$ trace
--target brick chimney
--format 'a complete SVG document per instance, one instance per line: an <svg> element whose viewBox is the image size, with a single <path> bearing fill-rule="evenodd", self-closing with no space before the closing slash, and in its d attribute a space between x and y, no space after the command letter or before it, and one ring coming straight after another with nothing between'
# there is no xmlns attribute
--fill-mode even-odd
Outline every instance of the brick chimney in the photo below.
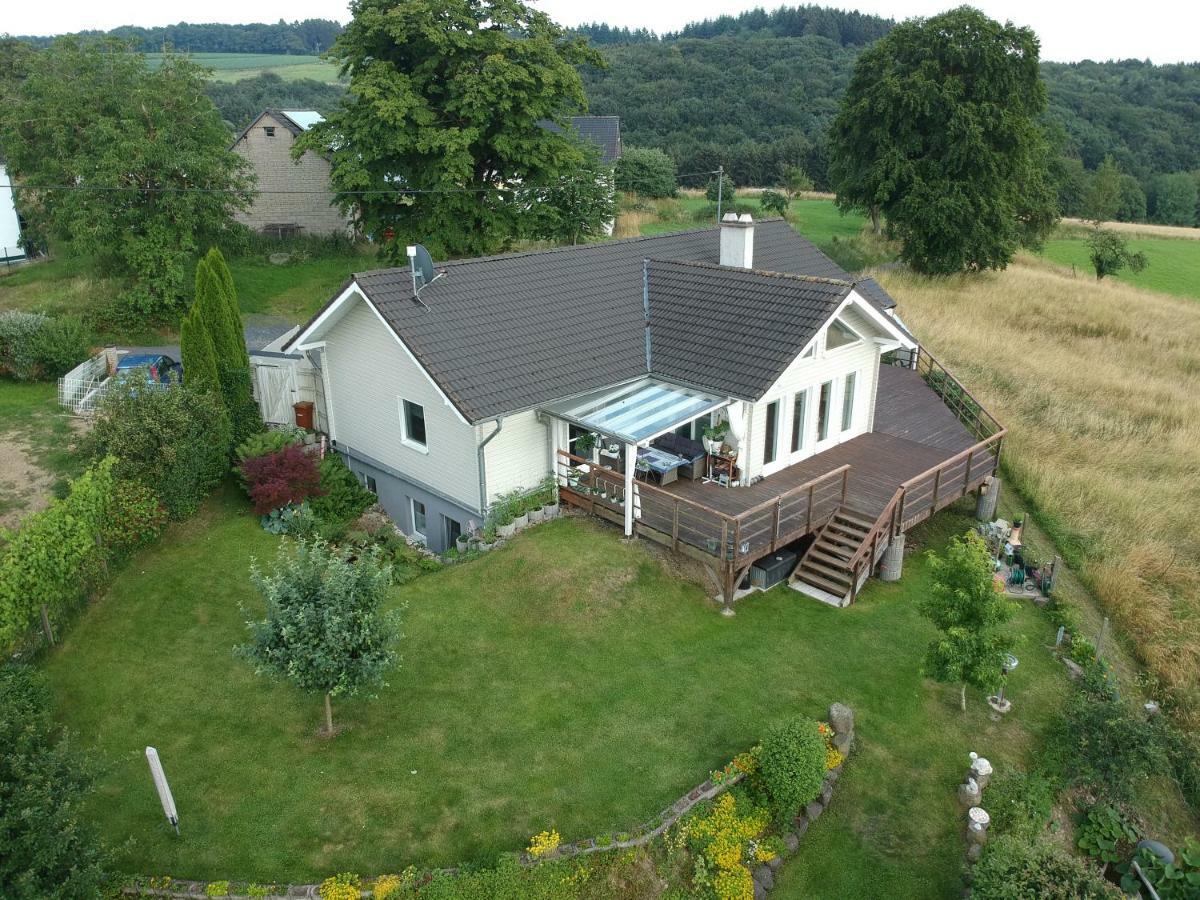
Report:
<svg viewBox="0 0 1200 900"><path fill-rule="evenodd" d="M724 265L749 269L753 268L754 242L754 223L751 215L747 213L740 216L731 212L724 216L720 224L720 264Z"/></svg>

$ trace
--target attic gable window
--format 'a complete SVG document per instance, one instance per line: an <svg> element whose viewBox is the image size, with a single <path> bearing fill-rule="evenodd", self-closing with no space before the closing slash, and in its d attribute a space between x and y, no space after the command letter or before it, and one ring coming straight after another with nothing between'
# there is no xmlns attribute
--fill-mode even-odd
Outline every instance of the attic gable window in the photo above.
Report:
<svg viewBox="0 0 1200 900"><path fill-rule="evenodd" d="M267 137L275 137L275 126L264 126L264 131Z"/></svg>
<svg viewBox="0 0 1200 900"><path fill-rule="evenodd" d="M826 339L826 350L833 350L848 346L861 340L860 336L846 325L839 319L834 319L827 330Z"/></svg>

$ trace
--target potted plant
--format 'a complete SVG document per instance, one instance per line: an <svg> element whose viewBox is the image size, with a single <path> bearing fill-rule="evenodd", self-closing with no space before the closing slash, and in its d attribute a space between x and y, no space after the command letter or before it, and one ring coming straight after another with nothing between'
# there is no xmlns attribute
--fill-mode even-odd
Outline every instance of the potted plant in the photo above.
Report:
<svg viewBox="0 0 1200 900"><path fill-rule="evenodd" d="M498 538L496 525L490 524L483 528L480 537L480 541L478 547L479 550L485 552L491 550L495 544Z"/></svg>
<svg viewBox="0 0 1200 900"><path fill-rule="evenodd" d="M549 520L557 518L560 513L558 485L552 476L546 479L544 483L543 490L545 497L543 503L543 516L545 520Z"/></svg>
<svg viewBox="0 0 1200 900"><path fill-rule="evenodd" d="M460 555L466 553L468 549L469 536L466 534L458 534L455 543L457 551Z"/></svg>
<svg viewBox="0 0 1200 900"><path fill-rule="evenodd" d="M567 479L568 487L575 489L579 487L582 476L581 471L575 467L570 467L567 471Z"/></svg>
<svg viewBox="0 0 1200 900"><path fill-rule="evenodd" d="M596 445L596 435L591 432L585 432L575 439L574 446L577 455L586 459L592 459L593 451Z"/></svg>
<svg viewBox="0 0 1200 900"><path fill-rule="evenodd" d="M528 507L526 498L517 496L510 501L512 508L512 515L513 523L517 531L523 530L529 523Z"/></svg>
<svg viewBox="0 0 1200 900"><path fill-rule="evenodd" d="M709 453L714 455L720 453L725 438L729 431L729 423L726 419L712 424L704 428L702 442Z"/></svg>
<svg viewBox="0 0 1200 900"><path fill-rule="evenodd" d="M544 492L540 489L528 496L528 511L529 523L534 524L539 523L545 520L545 511Z"/></svg>

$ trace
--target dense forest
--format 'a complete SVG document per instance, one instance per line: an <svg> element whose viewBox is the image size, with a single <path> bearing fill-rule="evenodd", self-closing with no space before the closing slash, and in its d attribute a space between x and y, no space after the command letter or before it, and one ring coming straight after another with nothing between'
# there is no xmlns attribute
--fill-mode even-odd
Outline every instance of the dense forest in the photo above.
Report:
<svg viewBox="0 0 1200 900"><path fill-rule="evenodd" d="M200 24L181 23L169 26L147 28L132 26L123 26L107 32L91 31L78 33L82 37L110 36L130 41L139 52L158 52L165 44L178 50L197 53L201 52L314 55L326 52L343 29L335 20L309 19L303 21L231 25L218 23ZM54 37L22 37L36 46L47 46Z"/></svg>
<svg viewBox="0 0 1200 900"><path fill-rule="evenodd" d="M265 108L289 109L314 109L326 115L336 108L345 94L345 86L308 79L286 80L276 73L266 72L255 77L234 82L209 82L204 91L210 97L231 129L239 131L253 120Z"/></svg>
<svg viewBox="0 0 1200 900"><path fill-rule="evenodd" d="M750 12L693 23L667 35L597 23L576 29L600 48L608 67L583 72L592 114L621 116L625 145L659 147L675 158L684 184L703 185L708 173L722 163L737 184L773 184L785 166L803 164L819 188L828 186L824 136L860 51L894 26L890 19L808 5ZM1063 179L1076 182L1063 192L1063 211L1072 214L1080 194L1079 172L1095 170L1107 155L1139 183L1143 198L1129 205L1136 211L1144 201L1154 217L1156 198L1168 190L1162 178L1173 173L1200 172L1200 63L1157 66L1141 60L1041 64L1049 95L1048 127L1064 158ZM143 50L159 50L164 42L193 52L314 53L327 49L342 28L335 21L311 20L271 25L180 25L153 29L121 28L111 33L131 39ZM265 106L304 107L327 111L337 103L342 88L308 81L287 81L269 75L209 88L209 93L231 127L240 127Z"/></svg>

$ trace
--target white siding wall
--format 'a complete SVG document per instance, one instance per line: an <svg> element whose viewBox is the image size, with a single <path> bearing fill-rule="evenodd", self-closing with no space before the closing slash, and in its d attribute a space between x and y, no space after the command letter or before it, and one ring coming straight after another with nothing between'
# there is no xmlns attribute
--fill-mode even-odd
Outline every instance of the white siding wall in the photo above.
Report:
<svg viewBox="0 0 1200 900"><path fill-rule="evenodd" d="M473 509L479 506L479 495L476 429L462 421L365 302L360 298L351 300L351 309L331 328L326 337L325 366L329 387L335 440L373 458ZM404 398L424 407L428 453L402 443L399 399Z"/></svg>
<svg viewBox="0 0 1200 900"><path fill-rule="evenodd" d="M817 353L812 358L795 360L766 394L749 409L748 439L740 450L738 463L745 480L770 474L817 452L871 430L873 419L873 407L877 384L880 350L873 338L876 329L848 310L843 317L852 327L868 336L868 340L833 351L823 352L824 334L820 337ZM833 380L834 384L830 413L829 440L817 448L817 413L820 384ZM792 419L795 393L809 388L803 446L797 454L791 454ZM766 440L767 406L775 400L780 400L777 431L777 452L775 462L764 467L763 459ZM843 433L841 415L844 378L849 372L857 372L852 427Z"/></svg>
<svg viewBox="0 0 1200 900"><path fill-rule="evenodd" d="M532 489L550 473L548 425L538 421L533 410L504 417L502 431L485 446L485 470L489 503L504 493L520 489ZM486 439L496 428L493 421L481 425L478 430L479 441Z"/></svg>

